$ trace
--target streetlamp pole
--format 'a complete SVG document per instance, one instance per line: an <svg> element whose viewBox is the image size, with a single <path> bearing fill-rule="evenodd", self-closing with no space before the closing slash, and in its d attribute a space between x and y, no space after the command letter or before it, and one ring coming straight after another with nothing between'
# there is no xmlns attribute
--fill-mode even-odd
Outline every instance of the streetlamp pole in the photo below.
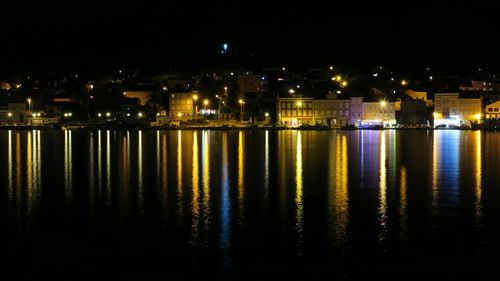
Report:
<svg viewBox="0 0 500 281"><path fill-rule="evenodd" d="M195 106L195 112L194 114L196 119L198 110L197 105L197 101L198 97L195 93L195 95L193 95L193 98Z"/></svg>
<svg viewBox="0 0 500 281"><path fill-rule="evenodd" d="M243 106L244 102L243 99L239 99L240 107L240 121L243 121Z"/></svg>
<svg viewBox="0 0 500 281"><path fill-rule="evenodd" d="M296 108L297 106L297 126L299 122L299 108L301 107L302 103L300 100L298 102L297 100L296 106L297 104Z"/></svg>

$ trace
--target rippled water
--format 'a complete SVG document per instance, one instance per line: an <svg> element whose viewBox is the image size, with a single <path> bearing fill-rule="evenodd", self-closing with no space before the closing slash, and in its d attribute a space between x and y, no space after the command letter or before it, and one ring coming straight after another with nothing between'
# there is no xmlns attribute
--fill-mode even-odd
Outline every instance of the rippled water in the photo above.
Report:
<svg viewBox="0 0 500 281"><path fill-rule="evenodd" d="M18 280L35 280L44 277L72 279L95 278L149 280L205 278L254 280L269 277L303 277L309 280L356 279L475 279L495 272L500 263L500 227L497 219L500 214L500 133L475 131L385 131L100 131L90 132L68 131L0 131L0 219L3 261L0 273Z"/></svg>

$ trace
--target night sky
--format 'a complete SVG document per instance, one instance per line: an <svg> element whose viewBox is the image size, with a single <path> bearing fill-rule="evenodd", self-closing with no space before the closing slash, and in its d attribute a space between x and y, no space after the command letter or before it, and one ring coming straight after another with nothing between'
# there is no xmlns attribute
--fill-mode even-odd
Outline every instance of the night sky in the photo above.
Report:
<svg viewBox="0 0 500 281"><path fill-rule="evenodd" d="M152 3L137 1L133 4L122 2L65 1L69 3L36 3L16 2L2 6L0 46L1 72L44 70L87 69L110 69L122 67L141 67L154 70L173 68L193 68L216 65L220 62L219 48L223 41L229 42L238 55L238 64L271 65L321 66L338 63L366 66L374 64L392 65L404 68L419 67L429 65L443 67L472 67L479 66L496 68L500 61L497 41L500 36L500 25L495 18L500 10L498 4L475 1L462 2L442 1L371 1L307 1L218 1L192 1Z"/></svg>

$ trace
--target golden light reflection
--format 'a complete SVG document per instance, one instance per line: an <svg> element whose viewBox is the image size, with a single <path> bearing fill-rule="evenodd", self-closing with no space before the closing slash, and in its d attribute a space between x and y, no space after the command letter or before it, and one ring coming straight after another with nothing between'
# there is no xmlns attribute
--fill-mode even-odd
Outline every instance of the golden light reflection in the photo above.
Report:
<svg viewBox="0 0 500 281"><path fill-rule="evenodd" d="M27 153L26 155L27 161L26 160L27 185L26 201L27 213L30 218L32 216L33 202L33 169L32 171L33 163L32 158L33 154L32 145L32 136L31 131L27 131Z"/></svg>
<svg viewBox="0 0 500 281"><path fill-rule="evenodd" d="M296 210L296 227L299 239L298 240L300 245L302 243L303 225L304 216L303 195L303 168L302 151L301 132L299 131L297 132L296 155L296 194L295 198Z"/></svg>
<svg viewBox="0 0 500 281"><path fill-rule="evenodd" d="M379 179L380 177L379 184L379 206L378 211L380 227L381 227L381 232L378 239L380 244L383 244L385 241L387 230L387 197L386 199L387 193L387 173L386 160L387 162L386 153L386 144L385 133L383 130L381 133L380 148L380 158L379 156L380 161L379 165L380 169L379 174L380 174Z"/></svg>
<svg viewBox="0 0 500 281"><path fill-rule="evenodd" d="M42 153L41 144L41 135L40 137L41 132L39 129L37 132L37 147L36 152L37 156L36 163L36 168L37 174L36 178L37 186L37 190L36 195L37 193L37 198L39 197L41 185L42 185L41 180L41 172L42 166L41 151Z"/></svg>
<svg viewBox="0 0 500 281"><path fill-rule="evenodd" d="M156 176L157 186L160 186L161 178L160 172L161 168L160 156L161 152L160 139L160 132L158 129L156 132Z"/></svg>
<svg viewBox="0 0 500 281"><path fill-rule="evenodd" d="M130 176L130 155L129 151L130 147L129 140L129 133L127 130L127 135L122 137L121 148L121 176L122 188L120 188L120 201L123 206L128 199L129 194Z"/></svg>
<svg viewBox="0 0 500 281"><path fill-rule="evenodd" d="M406 168L403 164L400 169L400 221L400 225L403 232L406 232L407 228L407 173Z"/></svg>
<svg viewBox="0 0 500 281"><path fill-rule="evenodd" d="M167 137L165 133L163 133L162 138L162 157L161 155L162 163L162 171L161 173L162 185L164 199L163 202L166 202L168 180L167 175Z"/></svg>
<svg viewBox="0 0 500 281"><path fill-rule="evenodd" d="M439 182L438 173L438 169L441 163L439 158L438 149L440 146L440 140L439 136L440 132L435 130L433 134L432 153L432 178L431 201L431 212L436 216L438 209L438 201L439 197L438 190L438 180Z"/></svg>
<svg viewBox="0 0 500 281"><path fill-rule="evenodd" d="M347 138L344 134L343 136L337 135L336 138L336 160L335 167L336 171L335 192L335 212L336 216L335 225L335 229L337 241L344 242L347 238L347 227L349 220L349 209L348 186L348 167L347 144Z"/></svg>
<svg viewBox="0 0 500 281"><path fill-rule="evenodd" d="M89 198L91 211L93 209L94 205L94 200L95 180L95 170L94 149L94 135L92 132L89 137Z"/></svg>
<svg viewBox="0 0 500 281"><path fill-rule="evenodd" d="M264 179L264 189L265 187L264 197L266 201L266 203L269 199L269 132L267 129L265 132L265 155L264 164L265 168Z"/></svg>
<svg viewBox="0 0 500 281"><path fill-rule="evenodd" d="M182 215L183 205L183 200L182 179L182 141L181 132L179 129L178 133L177 150L177 188L178 216Z"/></svg>
<svg viewBox="0 0 500 281"><path fill-rule="evenodd" d="M143 179L143 149L142 136L142 132L140 129L138 132L138 187L137 185L138 203L139 211L141 214L144 210Z"/></svg>
<svg viewBox="0 0 500 281"><path fill-rule="evenodd" d="M33 161L32 159L33 155L31 139L31 131L28 131L27 137L26 148L26 176L27 200L28 210L31 210L31 201L33 198L33 171L32 169L33 165Z"/></svg>
<svg viewBox="0 0 500 281"><path fill-rule="evenodd" d="M12 200L13 194L13 161L12 142L12 132L10 129L8 132L8 196L9 204Z"/></svg>
<svg viewBox="0 0 500 281"><path fill-rule="evenodd" d="M72 194L73 190L72 185L72 163L73 165L72 156L72 139L71 130L65 130L64 133L64 192L67 206L68 208L70 204L72 199Z"/></svg>
<svg viewBox="0 0 500 281"><path fill-rule="evenodd" d="M475 206L476 224L480 225L480 221L482 217L482 184L481 180L482 176L482 154L481 135L481 131L475 131L476 137L476 170L475 177L476 181L475 186Z"/></svg>
<svg viewBox="0 0 500 281"><path fill-rule="evenodd" d="M16 134L16 191L15 196L16 194L16 199L17 213L19 214L21 206L22 179L21 166L21 141L20 134L18 131Z"/></svg>
<svg viewBox="0 0 500 281"><path fill-rule="evenodd" d="M239 130L238 141L238 180L237 184L238 194L239 219L240 227L243 223L244 205L244 173L245 165L244 156L245 158L244 151L244 139L243 132Z"/></svg>
<svg viewBox="0 0 500 281"><path fill-rule="evenodd" d="M204 220L205 230L208 231L208 227L210 223L210 151L209 132L204 130L203 135L203 143L202 148L203 150L202 154L203 164L203 200Z"/></svg>
<svg viewBox="0 0 500 281"><path fill-rule="evenodd" d="M197 133L195 130L193 133L192 162L192 200L191 204L192 218L191 232L192 236L192 242L196 241L198 237L198 232L200 212L199 207L200 209L199 202L199 169L198 150Z"/></svg>
<svg viewBox="0 0 500 281"><path fill-rule="evenodd" d="M101 134L101 130L99 130L98 133L98 157L97 161L98 163L97 172L98 190L99 202L102 198L102 145Z"/></svg>

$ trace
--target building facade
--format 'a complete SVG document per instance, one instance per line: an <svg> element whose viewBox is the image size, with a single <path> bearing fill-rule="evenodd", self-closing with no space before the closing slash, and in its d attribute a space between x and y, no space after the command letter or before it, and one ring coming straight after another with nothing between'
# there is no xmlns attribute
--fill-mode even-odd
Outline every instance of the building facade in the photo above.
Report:
<svg viewBox="0 0 500 281"><path fill-rule="evenodd" d="M362 102L362 114L361 126L375 126L392 127L396 125L395 110L395 103L382 101L383 102Z"/></svg>
<svg viewBox="0 0 500 281"><path fill-rule="evenodd" d="M427 92L421 91L407 90L406 93L411 99L416 100L421 100L425 102L428 107L432 106L432 99L428 99L428 96Z"/></svg>
<svg viewBox="0 0 500 281"><path fill-rule="evenodd" d="M500 118L500 100L490 104L485 107L485 113L484 115L485 119L489 120L498 119Z"/></svg>
<svg viewBox="0 0 500 281"><path fill-rule="evenodd" d="M448 127L459 126L468 126L476 123L480 123L482 116L482 101L480 96L468 94L462 95L458 93L435 93L435 100L434 121L434 126L444 126Z"/></svg>
<svg viewBox="0 0 500 281"><path fill-rule="evenodd" d="M324 125L330 127L338 127L350 124L350 115L351 101L343 99L328 99L324 100L313 100L313 110L314 124L320 125Z"/></svg>
<svg viewBox="0 0 500 281"><path fill-rule="evenodd" d="M303 125L320 125L330 127L341 127L347 125L360 125L362 117L362 97L355 97L348 99L338 99L330 94L327 99L315 100L312 98L278 98L277 104L278 124L282 126L297 127Z"/></svg>
<svg viewBox="0 0 500 281"><path fill-rule="evenodd" d="M278 123L283 126L297 127L303 125L314 125L313 118L313 98L305 97L307 98L278 98L277 107L278 118Z"/></svg>
<svg viewBox="0 0 500 281"><path fill-rule="evenodd" d="M169 99L169 117L180 118L184 119L191 118L195 117L195 100L197 93L195 92L190 92L186 93L174 93L170 94Z"/></svg>

